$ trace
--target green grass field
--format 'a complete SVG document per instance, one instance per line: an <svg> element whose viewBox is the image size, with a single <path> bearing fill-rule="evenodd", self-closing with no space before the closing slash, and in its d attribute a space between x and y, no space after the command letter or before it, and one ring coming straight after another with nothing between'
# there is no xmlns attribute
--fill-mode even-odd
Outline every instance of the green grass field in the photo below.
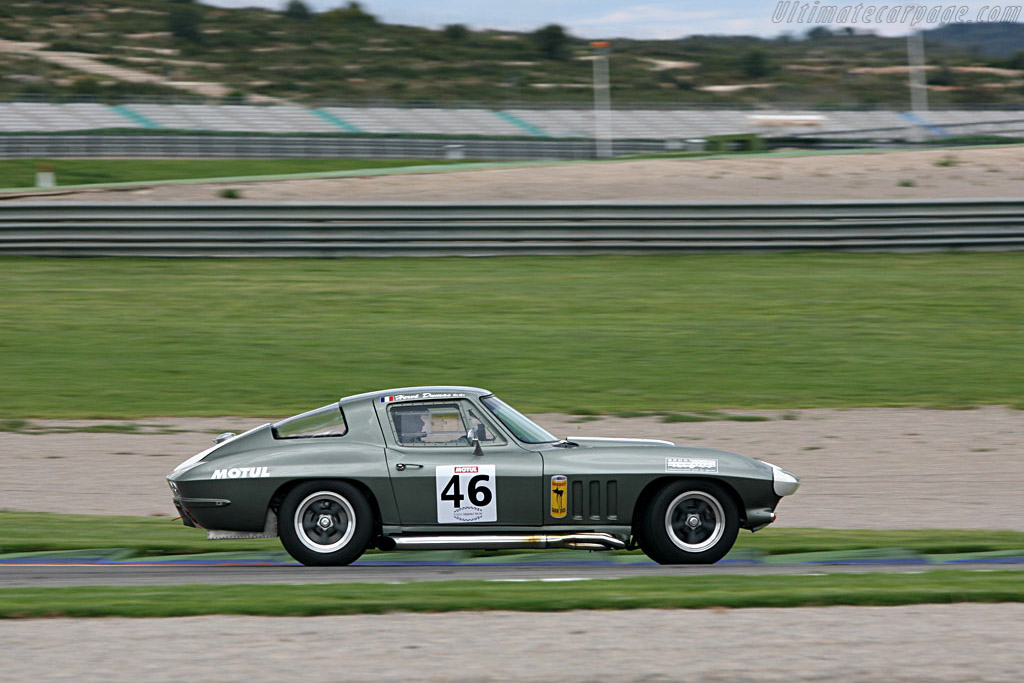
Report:
<svg viewBox="0 0 1024 683"><path fill-rule="evenodd" d="M438 164L446 162L431 160L401 159L376 160L360 159L314 159L190 159L168 160L66 159L0 159L0 188L29 188L35 185L35 174L41 163L51 167L55 174L59 186L106 183L138 182L268 175L277 175L390 168Z"/></svg>
<svg viewBox="0 0 1024 683"><path fill-rule="evenodd" d="M870 255L802 254L311 260L304 259L214 260L0 258L0 417L141 417L159 415L284 416L366 390L434 382L488 386L525 411L601 412L802 407L1024 405L1024 374L1018 372L1024 335L1024 253Z"/></svg>
<svg viewBox="0 0 1024 683"><path fill-rule="evenodd" d="M204 531L184 527L180 521L128 516L50 514L41 512L0 512L0 553L21 553L121 548L135 556L162 556L216 552L261 552L282 550L278 539L207 541ZM898 548L920 554L943 554L993 552L1024 549L1024 532L1004 531L988 531L983 534L969 530L841 530L769 528L755 534L744 532L738 536L737 550L756 550L775 557L792 554L851 551L885 548ZM553 556L565 555L565 551L558 551Z"/></svg>
<svg viewBox="0 0 1024 683"><path fill-rule="evenodd" d="M839 605L892 605L971 602L1024 602L1024 585L1019 571L975 572L944 570L913 574L827 574L808 576L702 576L616 579L565 583L457 581L386 584L179 586L39 588L0 588L0 618L79 617L162 617L219 614L298 616L394 612L399 611L430 612L500 610L551 612L578 609L700 608L785 607Z"/></svg>

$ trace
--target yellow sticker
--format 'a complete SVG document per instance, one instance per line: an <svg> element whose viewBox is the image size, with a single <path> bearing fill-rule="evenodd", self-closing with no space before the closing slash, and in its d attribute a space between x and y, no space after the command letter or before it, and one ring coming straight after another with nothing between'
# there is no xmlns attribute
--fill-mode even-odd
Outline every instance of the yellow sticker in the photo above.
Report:
<svg viewBox="0 0 1024 683"><path fill-rule="evenodd" d="M567 513L567 477L563 475L556 475L551 477L551 506L550 510L552 518L564 518Z"/></svg>

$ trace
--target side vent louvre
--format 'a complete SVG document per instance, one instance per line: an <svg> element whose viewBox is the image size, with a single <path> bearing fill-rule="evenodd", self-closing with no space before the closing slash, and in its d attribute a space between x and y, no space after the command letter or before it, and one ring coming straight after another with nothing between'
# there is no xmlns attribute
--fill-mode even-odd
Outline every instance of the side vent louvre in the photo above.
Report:
<svg viewBox="0 0 1024 683"><path fill-rule="evenodd" d="M607 493L606 497L607 513L607 519L610 521L615 521L618 519L617 510L617 480L611 480L607 482Z"/></svg>
<svg viewBox="0 0 1024 683"><path fill-rule="evenodd" d="M600 481L589 481L589 516L590 520L597 521L601 520L600 489Z"/></svg>
<svg viewBox="0 0 1024 683"><path fill-rule="evenodd" d="M583 521L583 481L576 480L572 482L572 492L569 499L572 519L578 521Z"/></svg>

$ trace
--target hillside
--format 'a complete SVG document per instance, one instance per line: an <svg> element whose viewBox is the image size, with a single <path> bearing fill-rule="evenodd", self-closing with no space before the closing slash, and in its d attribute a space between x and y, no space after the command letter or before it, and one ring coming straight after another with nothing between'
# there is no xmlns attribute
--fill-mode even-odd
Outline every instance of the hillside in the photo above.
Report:
<svg viewBox="0 0 1024 683"><path fill-rule="evenodd" d="M1011 59L1017 54L1024 65L1024 24L1006 22L1005 23L951 24L927 32L927 40L986 57Z"/></svg>
<svg viewBox="0 0 1024 683"><path fill-rule="evenodd" d="M84 0L80 2L24 1L0 4L0 97L81 95L106 98L180 94L249 101L383 100L585 102L591 99L592 51L586 42L551 29L531 34L470 30L454 25L440 31L382 23L355 4L319 14L304 13L300 2L284 12L256 9L221 9L179 0ZM783 104L799 106L907 106L904 39L817 30L815 39L696 36L670 41L614 40L611 66L615 102L694 104ZM934 105L1019 104L1024 100L1023 71L975 68L1005 65L929 39L930 77L935 85L931 98Z"/></svg>

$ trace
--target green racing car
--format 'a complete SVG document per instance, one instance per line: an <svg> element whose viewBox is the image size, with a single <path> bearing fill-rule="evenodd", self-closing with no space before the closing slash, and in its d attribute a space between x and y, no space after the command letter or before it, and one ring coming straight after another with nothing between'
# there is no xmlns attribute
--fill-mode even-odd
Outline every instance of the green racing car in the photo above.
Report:
<svg viewBox="0 0 1024 683"><path fill-rule="evenodd" d="M660 440L589 438L559 439L485 389L458 386L428 386L363 393L238 435L227 433L216 437L214 446L186 460L167 477L175 504L185 525L206 529L209 539L278 537L291 556L305 565L348 565L369 549L489 549L570 547L596 550L641 548L651 559L663 564L714 563L730 551L741 528L755 531L775 521L778 502L798 489L799 478L777 466L725 451L679 446Z"/></svg>

